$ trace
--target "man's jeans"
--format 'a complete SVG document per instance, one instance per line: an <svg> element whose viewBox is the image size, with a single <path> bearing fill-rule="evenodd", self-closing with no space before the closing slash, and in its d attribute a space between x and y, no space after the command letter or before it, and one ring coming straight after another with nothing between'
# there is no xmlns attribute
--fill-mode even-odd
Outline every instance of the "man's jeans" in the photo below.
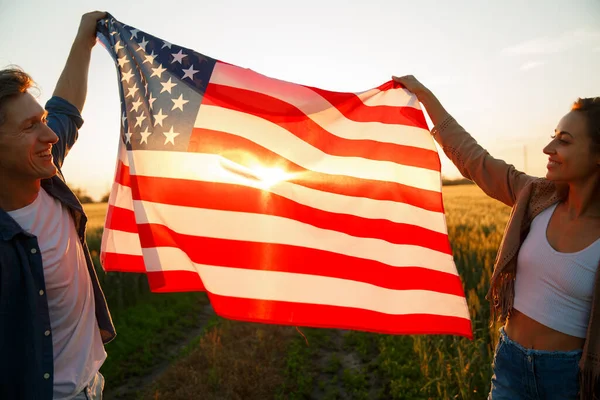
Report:
<svg viewBox="0 0 600 400"><path fill-rule="evenodd" d="M99 371L85 389L75 397L74 396L73 400L102 400L102 394L104 386L104 378Z"/></svg>

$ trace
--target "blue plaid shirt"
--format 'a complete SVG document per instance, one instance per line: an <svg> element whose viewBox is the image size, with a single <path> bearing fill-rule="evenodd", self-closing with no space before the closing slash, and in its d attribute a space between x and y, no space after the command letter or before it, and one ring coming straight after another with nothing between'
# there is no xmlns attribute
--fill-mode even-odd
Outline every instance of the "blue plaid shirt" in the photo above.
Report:
<svg viewBox="0 0 600 400"><path fill-rule="evenodd" d="M0 399L30 399L51 400L53 396L53 352L52 335L45 336L46 331L51 331L42 260L37 238L23 230L4 210L0 209ZM83 248L94 293L96 316L103 340L106 344L115 337L115 331L106 302L97 277L85 239L87 217L78 199L67 186L62 175L61 168L64 158L78 137L78 129L84 124L78 109L62 98L53 97L46 104L48 126L59 136L59 141L51 149L59 174L49 179L42 180L41 185L49 195L59 200L71 213Z"/></svg>

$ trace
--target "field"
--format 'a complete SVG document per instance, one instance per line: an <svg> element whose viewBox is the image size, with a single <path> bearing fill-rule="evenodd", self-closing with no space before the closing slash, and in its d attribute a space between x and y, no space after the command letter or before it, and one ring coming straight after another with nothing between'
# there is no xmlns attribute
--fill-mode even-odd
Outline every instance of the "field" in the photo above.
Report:
<svg viewBox="0 0 600 400"><path fill-rule="evenodd" d="M101 371L107 379L105 393L107 399L329 399L481 399L487 396L491 374L491 360L498 327L489 327L489 304L485 299L493 263L509 213L509 208L487 197L474 185L444 187L444 197L449 235L456 262L466 293L474 329L474 340L448 336L392 336L350 331L286 327L243 323L221 319L213 315L205 295L201 293L166 294L149 294L144 276L132 274L105 273L96 265L119 333L116 340L106 346L109 357ZM106 204L92 204L85 207L90 220L88 242L97 262Z"/></svg>

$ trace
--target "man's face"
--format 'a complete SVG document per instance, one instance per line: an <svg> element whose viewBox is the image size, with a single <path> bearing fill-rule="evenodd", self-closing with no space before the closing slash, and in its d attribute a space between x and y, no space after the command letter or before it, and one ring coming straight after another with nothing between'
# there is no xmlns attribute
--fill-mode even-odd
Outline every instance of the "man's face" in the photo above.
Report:
<svg viewBox="0 0 600 400"><path fill-rule="evenodd" d="M21 180L25 183L51 177L55 175L57 171L51 153L52 145L58 141L58 137L46 124L46 112L31 94L26 92L8 100L4 107L5 122L0 127L0 179Z"/></svg>

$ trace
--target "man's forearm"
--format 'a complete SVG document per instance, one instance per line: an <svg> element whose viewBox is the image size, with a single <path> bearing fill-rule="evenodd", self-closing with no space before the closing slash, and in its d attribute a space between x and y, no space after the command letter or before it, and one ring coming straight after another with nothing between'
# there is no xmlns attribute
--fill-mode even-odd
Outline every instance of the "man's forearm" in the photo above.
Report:
<svg viewBox="0 0 600 400"><path fill-rule="evenodd" d="M61 97L71 103L81 112L84 105L87 93L88 74L91 56L91 51L93 47L90 42L77 37L74 42L63 70L54 91L54 95Z"/></svg>

